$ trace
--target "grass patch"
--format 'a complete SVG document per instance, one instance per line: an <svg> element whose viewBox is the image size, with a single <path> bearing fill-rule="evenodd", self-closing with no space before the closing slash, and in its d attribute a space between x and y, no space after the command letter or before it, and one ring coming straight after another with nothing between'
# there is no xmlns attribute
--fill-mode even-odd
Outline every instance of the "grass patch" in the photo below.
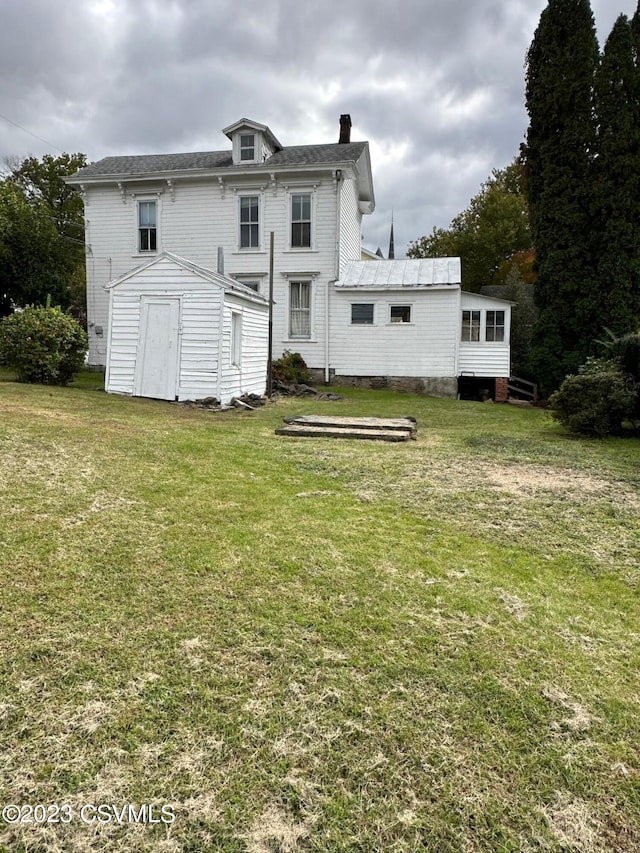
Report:
<svg viewBox="0 0 640 853"><path fill-rule="evenodd" d="M586 853L640 850L638 670L640 450L637 440L586 440L569 437L540 410L346 390L342 403L283 400L256 412L209 413L169 404L97 393L101 378L87 373L67 389L17 385L0 372L0 607L0 799L5 803L97 803L173 805L174 823L0 825L0 849L8 851L215 851L259 853L298 851L580 851ZM277 438L272 431L285 415L328 412L418 418L418 441L404 444Z"/></svg>

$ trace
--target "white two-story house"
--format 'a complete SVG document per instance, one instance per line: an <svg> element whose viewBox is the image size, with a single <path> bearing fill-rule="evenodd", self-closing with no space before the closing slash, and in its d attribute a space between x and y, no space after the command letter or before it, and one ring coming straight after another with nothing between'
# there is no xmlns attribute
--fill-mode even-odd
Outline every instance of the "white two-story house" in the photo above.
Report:
<svg viewBox="0 0 640 853"><path fill-rule="evenodd" d="M109 317L109 284L165 251L245 284L263 296L268 296L270 263L270 233L274 234L273 353L276 358L286 349L300 352L311 369L328 370L328 320L330 283L338 279L347 261L360 259L362 216L372 212L375 204L368 142L350 141L351 119L347 114L341 117L338 143L284 147L266 125L244 118L223 130L231 144L229 150L211 152L109 157L87 166L67 180L81 191L85 206L87 261L87 305L90 365L106 366Z"/></svg>
<svg viewBox="0 0 640 853"><path fill-rule="evenodd" d="M267 126L245 118L224 129L231 148L212 152L108 157L84 168L67 180L80 189L85 205L87 261L87 308L91 365L106 367L107 390L170 399L212 395L226 398L241 391L263 389L267 351L265 327L270 278L273 282L272 354L276 359L286 350L300 352L316 380L377 384L455 397L461 376L495 392L496 399L505 398L509 364L510 303L461 292L460 259L429 261L361 260L362 218L374 210L374 194L368 142L351 142L351 118L341 115L338 143L284 147ZM270 271L273 234L273 277Z"/></svg>

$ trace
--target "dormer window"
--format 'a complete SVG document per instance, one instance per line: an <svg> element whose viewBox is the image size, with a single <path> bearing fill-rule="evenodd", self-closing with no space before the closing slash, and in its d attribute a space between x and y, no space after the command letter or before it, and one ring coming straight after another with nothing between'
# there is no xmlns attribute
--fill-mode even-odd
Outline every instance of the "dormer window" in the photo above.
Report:
<svg viewBox="0 0 640 853"><path fill-rule="evenodd" d="M253 161L256 159L255 154L255 134L240 134L240 161Z"/></svg>
<svg viewBox="0 0 640 853"><path fill-rule="evenodd" d="M276 152L282 149L282 146L267 126L246 118L242 118L222 131L232 141L232 161L234 165L245 165L262 163Z"/></svg>

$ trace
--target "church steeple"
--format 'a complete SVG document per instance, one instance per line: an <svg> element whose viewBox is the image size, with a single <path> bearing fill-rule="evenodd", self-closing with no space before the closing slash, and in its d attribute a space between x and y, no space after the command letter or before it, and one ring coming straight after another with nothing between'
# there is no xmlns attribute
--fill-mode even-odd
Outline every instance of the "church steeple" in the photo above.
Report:
<svg viewBox="0 0 640 853"><path fill-rule="evenodd" d="M389 244L388 259L395 259L394 246L394 238L393 215L393 211L392 213Z"/></svg>

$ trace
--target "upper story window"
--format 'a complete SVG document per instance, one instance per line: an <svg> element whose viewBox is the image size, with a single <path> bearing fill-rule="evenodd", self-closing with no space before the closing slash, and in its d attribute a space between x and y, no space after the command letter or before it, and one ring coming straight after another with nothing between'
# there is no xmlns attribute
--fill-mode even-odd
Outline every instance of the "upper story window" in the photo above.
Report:
<svg viewBox="0 0 640 853"><path fill-rule="evenodd" d="M138 201L138 251L143 252L156 252L158 244L157 235L157 201Z"/></svg>
<svg viewBox="0 0 640 853"><path fill-rule="evenodd" d="M476 342L480 340L480 310L463 310L462 315L462 330L461 341Z"/></svg>
<svg viewBox="0 0 640 853"><path fill-rule="evenodd" d="M505 310L486 311L486 341L491 342L503 342L505 339Z"/></svg>
<svg viewBox="0 0 640 853"><path fill-rule="evenodd" d="M311 248L311 218L312 198L310 193L293 193L291 196L291 248Z"/></svg>
<svg viewBox="0 0 640 853"><path fill-rule="evenodd" d="M253 161L256 159L255 152L255 134L240 134L240 161Z"/></svg>
<svg viewBox="0 0 640 853"><path fill-rule="evenodd" d="M240 249L256 249L260 247L259 236L259 197L257 196L240 196Z"/></svg>

